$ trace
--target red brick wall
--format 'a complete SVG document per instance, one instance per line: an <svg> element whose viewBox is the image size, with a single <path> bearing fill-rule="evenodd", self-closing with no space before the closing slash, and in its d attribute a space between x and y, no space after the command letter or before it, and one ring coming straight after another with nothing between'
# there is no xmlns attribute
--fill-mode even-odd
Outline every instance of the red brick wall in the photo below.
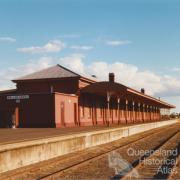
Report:
<svg viewBox="0 0 180 180"><path fill-rule="evenodd" d="M55 127L54 106L54 95L52 94L39 94L35 95L30 95L30 100L23 104L22 109L22 111L20 108L20 124L19 122L20 127Z"/></svg>
<svg viewBox="0 0 180 180"><path fill-rule="evenodd" d="M53 91L56 92L58 92L70 94L75 94L77 92L78 88L78 79L76 78L73 79L56 80L48 81L36 81L18 82L17 85L18 93L50 93L51 91L51 87L53 87Z"/></svg>
<svg viewBox="0 0 180 180"><path fill-rule="evenodd" d="M78 126L79 122L78 115L78 97L76 96L72 96L63 94L55 93L55 121L56 127L67 127ZM62 106L64 106L64 107L62 110ZM75 110L76 107L76 112Z"/></svg>
<svg viewBox="0 0 180 180"><path fill-rule="evenodd" d="M0 126L7 126L7 121L8 115L11 116L13 111L17 108L19 109L19 127L55 127L55 123L54 118L55 120L54 113L54 101L53 94L30 94L28 99L20 100L19 104L18 102L17 104L15 100L7 100L5 95L0 97L0 120L1 124ZM5 118L2 114L4 114Z"/></svg>

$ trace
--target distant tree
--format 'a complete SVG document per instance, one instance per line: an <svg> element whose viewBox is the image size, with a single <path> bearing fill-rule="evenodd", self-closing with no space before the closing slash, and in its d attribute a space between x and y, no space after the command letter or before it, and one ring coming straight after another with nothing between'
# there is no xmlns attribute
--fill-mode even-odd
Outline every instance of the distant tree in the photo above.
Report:
<svg viewBox="0 0 180 180"><path fill-rule="evenodd" d="M170 114L170 118L176 118L176 113L174 112Z"/></svg>

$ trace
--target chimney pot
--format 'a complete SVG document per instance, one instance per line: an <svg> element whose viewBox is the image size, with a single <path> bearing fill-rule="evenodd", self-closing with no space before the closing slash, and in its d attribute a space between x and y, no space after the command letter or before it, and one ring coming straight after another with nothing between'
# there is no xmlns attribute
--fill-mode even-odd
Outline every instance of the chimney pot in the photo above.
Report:
<svg viewBox="0 0 180 180"><path fill-rule="evenodd" d="M145 89L143 88L141 88L141 93L145 94Z"/></svg>
<svg viewBox="0 0 180 180"><path fill-rule="evenodd" d="M109 73L109 82L115 82L115 77L114 73Z"/></svg>
<svg viewBox="0 0 180 180"><path fill-rule="evenodd" d="M98 77L95 75L91 75L91 77L96 78Z"/></svg>

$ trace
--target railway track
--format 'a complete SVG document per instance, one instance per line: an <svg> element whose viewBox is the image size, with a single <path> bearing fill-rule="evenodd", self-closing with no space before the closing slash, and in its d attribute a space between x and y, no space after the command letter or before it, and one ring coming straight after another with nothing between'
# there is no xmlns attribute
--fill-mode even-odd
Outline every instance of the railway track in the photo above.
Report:
<svg viewBox="0 0 180 180"><path fill-rule="evenodd" d="M178 171L173 168L176 164L176 160L178 157L180 153L180 131L179 131L176 133L171 137L164 143L158 148L149 156L145 157L143 157L142 161L137 164L137 166L123 177L122 178L123 180L134 179L167 179L171 174L173 171L177 176ZM137 177L135 177L134 178L133 173L136 172L138 173Z"/></svg>
<svg viewBox="0 0 180 180"><path fill-rule="evenodd" d="M137 161L141 158L146 158L144 157L129 157L127 153L127 149L131 147L135 149L142 149L146 150L148 149L157 150L178 133L180 129L180 124L176 125L172 125L169 127L165 127L152 130L132 136L133 137L124 138L114 142L92 148L82 151L68 155L45 162L42 162L33 166L30 166L23 169L13 171L7 174L6 173L0 176L0 179L84 179L85 176L88 179L92 179L93 174L95 176L97 175L91 173L91 166L96 165L98 161L101 161L103 167L103 162L106 161L104 175L100 174L100 178L104 179L104 177L111 177L111 179L120 178L118 175L114 175L114 170L107 165L107 161L108 157L111 152L116 152L122 154L124 159L128 160L128 162L134 166L138 167L139 162ZM99 171L95 166L92 172ZM91 175L88 177L88 170ZM148 144L148 146L143 146ZM110 171L106 169L110 169ZM122 178L126 178L125 176ZM96 179L96 177L93 178Z"/></svg>
<svg viewBox="0 0 180 180"><path fill-rule="evenodd" d="M85 160L80 163L75 164L69 167L65 168L61 170L40 178L38 179L53 179L68 172L69 171L73 170L74 169L80 168L85 165L89 163L91 161L98 161L99 158L104 157L104 156L109 154L110 152L115 151L121 148L125 148L141 141L145 141L149 138L153 136L159 135L163 132L164 135L164 131L165 131L168 129L164 130L160 131L162 132L157 132L154 134L148 135L144 137L138 139L125 145L118 147L115 148L105 152L100 155L95 156ZM165 143L176 134L178 130L174 130L174 132L172 132L172 134L162 140L161 140L160 144L158 144L153 148L152 148L153 150L157 149ZM136 163L138 161L135 159L132 164ZM116 179L117 179L117 175L115 178ZM114 178L110 178L113 179L114 179Z"/></svg>
<svg viewBox="0 0 180 180"><path fill-rule="evenodd" d="M180 178L180 155L176 160L176 165L173 167L173 171L172 172L168 178L168 180L179 180Z"/></svg>

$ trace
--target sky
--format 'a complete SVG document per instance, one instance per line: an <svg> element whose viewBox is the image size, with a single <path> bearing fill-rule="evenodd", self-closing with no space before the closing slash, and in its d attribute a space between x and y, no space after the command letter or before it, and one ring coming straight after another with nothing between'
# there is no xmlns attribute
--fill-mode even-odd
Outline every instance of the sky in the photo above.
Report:
<svg viewBox="0 0 180 180"><path fill-rule="evenodd" d="M157 97L176 105L178 107L173 111L180 112L180 20L180 0L28 0L24 1L20 0L0 0L0 90L8 89L15 87L11 80L23 75L54 65L58 63L67 67L77 72L89 75L96 75L99 80L107 80L109 72L114 72L116 76L116 81L136 89L144 88L147 94Z"/></svg>

